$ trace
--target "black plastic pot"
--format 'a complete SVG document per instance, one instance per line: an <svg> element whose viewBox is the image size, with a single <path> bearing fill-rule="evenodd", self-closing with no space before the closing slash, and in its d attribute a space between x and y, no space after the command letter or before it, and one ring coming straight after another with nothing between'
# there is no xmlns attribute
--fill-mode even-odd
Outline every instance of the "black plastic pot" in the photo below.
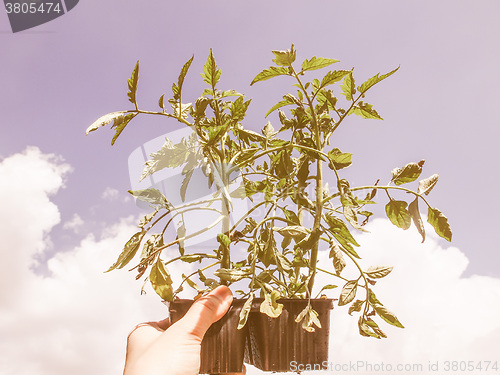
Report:
<svg viewBox="0 0 500 375"><path fill-rule="evenodd" d="M231 307L223 317L209 328L204 337L201 348L201 359L200 374L211 374L236 373L242 372L246 341L248 334L248 327L238 330L239 315L245 300L233 300ZM182 299L177 299L169 304L170 317L172 324L182 318L194 302L193 300Z"/></svg>
<svg viewBox="0 0 500 375"><path fill-rule="evenodd" d="M285 372L290 371L301 365L322 368L324 362L328 360L330 312L333 308L333 299L315 299L310 301L314 310L318 312L322 328L316 328L314 332L307 332L294 320L307 305L307 300L293 299L282 299L277 302L284 304L282 314L277 318L271 318L264 314L260 313L260 304L263 299L255 299L247 323L249 334L245 356L245 362L250 364L264 371Z"/></svg>

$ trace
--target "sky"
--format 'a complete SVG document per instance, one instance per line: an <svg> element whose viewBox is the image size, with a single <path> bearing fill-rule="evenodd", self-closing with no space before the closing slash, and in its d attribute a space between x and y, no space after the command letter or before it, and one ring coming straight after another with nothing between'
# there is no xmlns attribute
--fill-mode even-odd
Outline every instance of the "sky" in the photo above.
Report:
<svg viewBox="0 0 500 375"><path fill-rule="evenodd" d="M222 72L221 87L242 92L252 100L246 125L257 131L267 122L263 115L290 87L284 80L268 81L249 87L254 76L272 62L271 50L289 48L293 42L300 60L316 56L339 59L336 69L353 69L357 82L401 66L398 72L372 90L367 97L385 121L350 119L334 138L336 147L353 154L354 165L345 171L352 186L390 180L390 170L425 158L423 177L439 173L440 179L428 199L449 218L454 235L451 244L430 233L424 245L413 228L407 231L392 227L382 215L368 225L371 233L358 235L367 265L383 263L396 267L389 279L379 282L377 296L398 315L406 329L388 329L389 338L382 341L359 338L355 320L340 306L332 312L331 360L338 364L359 361L407 364L452 361L498 361L500 324L495 314L500 306L499 235L495 223L500 207L497 199L498 121L495 111L499 101L500 26L497 21L500 5L494 1L404 1L311 1L198 2L112 0L104 2L90 0L78 4L69 14L36 28L12 34L5 11L0 14L0 239L0 374L116 374L123 368L125 338L135 324L164 317L165 307L152 292L140 297L140 285L126 271L103 274L134 230L135 220L142 212L126 192L131 187L128 158L140 145L179 128L176 122L136 119L111 148L112 131L106 128L85 137L85 129L102 114L132 108L126 97L127 81L136 62L140 60L139 102L153 110L161 94L168 93L183 64L194 54L195 59L186 79L186 96L194 101L201 92L200 72L211 47Z"/></svg>

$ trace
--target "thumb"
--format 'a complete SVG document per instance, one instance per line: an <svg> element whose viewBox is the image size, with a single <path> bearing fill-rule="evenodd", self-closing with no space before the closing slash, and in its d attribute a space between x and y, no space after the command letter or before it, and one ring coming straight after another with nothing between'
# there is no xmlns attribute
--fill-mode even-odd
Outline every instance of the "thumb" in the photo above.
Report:
<svg viewBox="0 0 500 375"><path fill-rule="evenodd" d="M194 303L183 318L178 322L182 325L184 329L201 342L208 328L215 322L222 318L230 307L233 299L232 294L229 288L225 286L219 286L207 295L201 298Z"/></svg>

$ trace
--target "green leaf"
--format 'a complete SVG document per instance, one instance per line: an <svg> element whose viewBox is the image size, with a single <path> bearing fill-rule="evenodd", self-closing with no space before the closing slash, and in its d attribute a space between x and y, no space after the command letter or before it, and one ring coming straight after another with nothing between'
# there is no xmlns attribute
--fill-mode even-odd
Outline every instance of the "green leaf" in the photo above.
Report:
<svg viewBox="0 0 500 375"><path fill-rule="evenodd" d="M373 305L375 304L382 305L382 304L377 298L374 292L370 289L368 289L369 295L369 303Z"/></svg>
<svg viewBox="0 0 500 375"><path fill-rule="evenodd" d="M111 144L114 145L114 144L116 140L128 124L137 114L138 113L127 113L123 118L121 117L116 119L111 127L111 128L115 128L116 126L116 131L114 136L113 136Z"/></svg>
<svg viewBox="0 0 500 375"><path fill-rule="evenodd" d="M155 247L162 246L163 244L163 238L161 234L153 234L144 244L143 249L141 255L141 261L144 259L148 258L153 252L155 248Z"/></svg>
<svg viewBox="0 0 500 375"><path fill-rule="evenodd" d="M180 257L180 260L187 263L201 262L202 259L206 257L206 256L199 254L187 254L189 255L184 255Z"/></svg>
<svg viewBox="0 0 500 375"><path fill-rule="evenodd" d="M428 212L428 221L434 228L436 233L443 238L451 242L452 237L452 233L450 225L449 225L447 217L443 215L439 209L429 207Z"/></svg>
<svg viewBox="0 0 500 375"><path fill-rule="evenodd" d="M323 78L320 84L319 89L321 89L327 86L335 83L340 81L345 76L351 72L349 71L341 70L339 71L331 71L326 74Z"/></svg>
<svg viewBox="0 0 500 375"><path fill-rule="evenodd" d="M396 226L405 230L411 226L411 216L407 210L407 202L403 201L390 200L386 207L386 213L391 222Z"/></svg>
<svg viewBox="0 0 500 375"><path fill-rule="evenodd" d="M184 246L185 242L184 238L186 235L186 227L184 222L183 219L180 223L180 226L178 226L177 231L176 240L179 240L178 244L179 250L180 255L183 256L185 252L185 248Z"/></svg>
<svg viewBox="0 0 500 375"><path fill-rule="evenodd" d="M148 188L148 189L132 191L130 189L128 192L139 200L149 203L154 204L152 205L168 208L170 204L162 192L154 188Z"/></svg>
<svg viewBox="0 0 500 375"><path fill-rule="evenodd" d="M137 61L137 62L131 76L132 77L128 79L128 88L129 90L127 94L129 101L137 106L137 100L136 98L138 81L139 77L139 61Z"/></svg>
<svg viewBox="0 0 500 375"><path fill-rule="evenodd" d="M316 97L318 102L322 107L326 106L328 110L332 110L335 109L338 100L333 94L332 90L328 90L322 89L317 93Z"/></svg>
<svg viewBox="0 0 500 375"><path fill-rule="evenodd" d="M231 96L239 96L243 97L244 95L236 91L231 89L231 90L224 91L224 90L220 92L220 97L223 98Z"/></svg>
<svg viewBox="0 0 500 375"><path fill-rule="evenodd" d="M263 313L272 318L277 318L281 313L283 308L283 304L278 303L277 301L281 296L277 290L273 290L271 293L265 292L264 300L260 306L260 312Z"/></svg>
<svg viewBox="0 0 500 375"><path fill-rule="evenodd" d="M281 252L277 251L275 251L275 259L278 270L281 274L290 272L292 268L292 264Z"/></svg>
<svg viewBox="0 0 500 375"><path fill-rule="evenodd" d="M184 65L181 70L180 74L178 78L178 83L177 85L173 84L172 88L173 94L173 96L176 101L180 100L182 88L185 77L194 58L194 54Z"/></svg>
<svg viewBox="0 0 500 375"><path fill-rule="evenodd" d="M245 325L247 321L252 305L254 297L253 293L252 293L244 304L240 312L239 318L239 322L237 328L238 329L242 329Z"/></svg>
<svg viewBox="0 0 500 375"><path fill-rule="evenodd" d="M195 103L194 112L193 117L198 121L205 116L205 113L207 106L214 100L203 96L197 99Z"/></svg>
<svg viewBox="0 0 500 375"><path fill-rule="evenodd" d="M140 244L146 232L146 231L142 230L134 234L125 245L123 251L119 256L116 262L105 272L109 272L115 269L120 269L127 265L133 258L136 254L140 246Z"/></svg>
<svg viewBox="0 0 500 375"><path fill-rule="evenodd" d="M242 96L240 96L233 102L230 108L231 116L234 121L238 122L243 120L245 116L247 110L251 101L252 100L244 101Z"/></svg>
<svg viewBox="0 0 500 375"><path fill-rule="evenodd" d="M365 272L366 275L371 278L382 278L386 276L393 270L393 266L370 266Z"/></svg>
<svg viewBox="0 0 500 375"><path fill-rule="evenodd" d="M285 51L273 51L271 52L275 55L275 59L273 59L273 62L280 66L291 66L291 64L295 61L296 57L296 51L294 50L294 46L292 43L291 49L289 49Z"/></svg>
<svg viewBox="0 0 500 375"><path fill-rule="evenodd" d="M284 236L291 236L294 240L299 241L305 238L309 233L305 227L301 226L288 226L286 227L273 227L273 230Z"/></svg>
<svg viewBox="0 0 500 375"><path fill-rule="evenodd" d="M334 149L328 152L329 159L330 161L333 165L336 170L339 170L347 167L351 165L352 163L351 159L352 155L351 153L342 153L338 148L334 148ZM331 169L333 169L331 165L329 165Z"/></svg>
<svg viewBox="0 0 500 375"><path fill-rule="evenodd" d="M382 305L378 304L374 304L372 305L375 311L383 320L392 325L400 328L404 328L404 327L399 321L395 315L395 314L390 311L385 307Z"/></svg>
<svg viewBox="0 0 500 375"><path fill-rule="evenodd" d="M165 111L164 95L163 93L159 99L158 104L160 108L164 111Z"/></svg>
<svg viewBox="0 0 500 375"><path fill-rule="evenodd" d="M182 103L176 102L170 99L169 101L173 110L173 112L177 118L182 119L186 119L188 116L192 109L192 103Z"/></svg>
<svg viewBox="0 0 500 375"><path fill-rule="evenodd" d="M181 198L184 203L185 199L185 198L188 185L191 178L193 174L195 169L193 169L195 168L191 169L186 173L181 186L180 193Z"/></svg>
<svg viewBox="0 0 500 375"><path fill-rule="evenodd" d="M343 208L343 212L344 216L348 222L352 225L352 227L363 232L369 232L363 228L358 222L356 211L353 207L349 205L345 205Z"/></svg>
<svg viewBox="0 0 500 375"><path fill-rule="evenodd" d="M190 152L187 142L183 139L180 143L174 145L167 137L165 143L160 150L150 155L151 159L146 161L145 168L140 178L141 181L146 177L164 168L174 168L179 166L186 162Z"/></svg>
<svg viewBox="0 0 500 375"><path fill-rule="evenodd" d="M428 195L433 188L437 184L439 176L438 174L435 174L431 176L430 177L423 180L419 181L418 192L418 194L424 194Z"/></svg>
<svg viewBox="0 0 500 375"><path fill-rule="evenodd" d="M366 323L374 332L374 333L378 335L377 339L378 338L387 338L387 335L378 327L377 323L370 318L369 317L366 321Z"/></svg>
<svg viewBox="0 0 500 375"><path fill-rule="evenodd" d="M296 247L302 249L304 252L311 249L318 240L321 234L321 230L313 230L311 233L302 240L296 244Z"/></svg>
<svg viewBox="0 0 500 375"><path fill-rule="evenodd" d="M325 290L329 290L334 289L338 287L337 285L329 284L326 285L322 287L322 288L318 294Z"/></svg>
<svg viewBox="0 0 500 375"><path fill-rule="evenodd" d="M275 252L277 251L276 246L276 242L274 238L274 232L268 226L262 230L260 238L261 243L259 247L258 258L263 263L265 267L270 267L268 266L275 263Z"/></svg>
<svg viewBox="0 0 500 375"><path fill-rule="evenodd" d="M121 111L107 114L101 117L95 121L92 125L87 128L86 133L87 135L91 132L96 130L101 127L112 123L111 129L116 127L116 133L112 140L112 146L116 140L126 126L138 113L134 113Z"/></svg>
<svg viewBox="0 0 500 375"><path fill-rule="evenodd" d="M157 213L158 211L158 209L155 210L155 211L142 217L138 225L139 228L142 228L151 222L151 221Z"/></svg>
<svg viewBox="0 0 500 375"><path fill-rule="evenodd" d="M218 82L220 78L221 74L221 70L217 68L216 62L211 49L210 48L210 53L207 59L206 63L203 68L204 73L200 73L205 83L207 83L210 87L214 88Z"/></svg>
<svg viewBox="0 0 500 375"><path fill-rule="evenodd" d="M223 233L219 233L217 236L217 240L226 250L229 249L231 241L229 237L225 234Z"/></svg>
<svg viewBox="0 0 500 375"><path fill-rule="evenodd" d="M386 74L379 76L380 73L376 74L376 75L369 79L360 86L358 87L358 91L362 94L367 93L365 92L376 84L390 76L396 72L399 68L399 67Z"/></svg>
<svg viewBox="0 0 500 375"><path fill-rule="evenodd" d="M337 235L335 239L339 240L339 237L343 239L343 241L339 241L343 245L350 243L355 246L359 247L359 245L353 237L350 232L346 225L342 220L337 218L330 214L326 214L325 217L326 221L330 228L332 234Z"/></svg>
<svg viewBox="0 0 500 375"><path fill-rule="evenodd" d="M349 115L353 113L366 119L374 119L383 120L381 116L378 114L376 110L374 110L372 105L361 101L349 111Z"/></svg>
<svg viewBox="0 0 500 375"><path fill-rule="evenodd" d="M418 197L413 201L409 204L408 210L412 218L413 222L417 228L418 232L421 234L423 243L425 240L425 230L423 222L420 215L418 204Z"/></svg>
<svg viewBox="0 0 500 375"><path fill-rule="evenodd" d="M277 76L284 75L290 75L290 74L287 68L281 67L276 67L272 66L267 69L265 69L261 72L255 76L250 85L252 86L255 83L260 81L264 81Z"/></svg>
<svg viewBox="0 0 500 375"><path fill-rule="evenodd" d="M285 208L279 207L283 212L287 220L292 223L298 225L300 225L300 221L296 213L292 211Z"/></svg>
<svg viewBox="0 0 500 375"><path fill-rule="evenodd" d="M160 259L153 265L151 270L149 278L152 286L155 291L163 300L168 301L173 301L173 294L172 281L169 273Z"/></svg>
<svg viewBox="0 0 500 375"><path fill-rule="evenodd" d="M319 57L314 56L309 60L305 60L302 65L302 71L315 70L324 68L334 63L336 63L340 61L338 60Z"/></svg>
<svg viewBox="0 0 500 375"><path fill-rule="evenodd" d="M372 331L363 316L361 316L358 321L358 324L359 332L362 336L369 337L380 338L379 335L378 335Z"/></svg>
<svg viewBox="0 0 500 375"><path fill-rule="evenodd" d="M247 144L251 144L249 143L254 142L266 141L266 137L254 131L246 129L240 128L236 131L238 132L238 136L241 140Z"/></svg>
<svg viewBox="0 0 500 375"><path fill-rule="evenodd" d="M411 182L415 181L420 175L422 171L422 168L426 160L422 160L417 163L409 163L402 168L396 168L392 170L392 180L396 185L400 185Z"/></svg>
<svg viewBox="0 0 500 375"><path fill-rule="evenodd" d="M349 303L355 298L357 290L357 280L349 280L344 286L341 292L339 299L338 305L341 306L345 305Z"/></svg>
<svg viewBox="0 0 500 375"><path fill-rule="evenodd" d="M183 274L182 275L183 282L185 280L190 287L196 290L196 292L201 293L205 292L204 291L203 289L199 287L196 283L191 280L190 279L190 278Z"/></svg>
<svg viewBox="0 0 500 375"><path fill-rule="evenodd" d="M214 275L224 281L235 282L240 280L251 275L252 274L250 269L232 269L220 268L220 269L214 272Z"/></svg>
<svg viewBox="0 0 500 375"><path fill-rule="evenodd" d="M270 139L276 135L275 129L274 128L270 122L268 121L264 128L262 130L263 135L269 140Z"/></svg>
<svg viewBox="0 0 500 375"><path fill-rule="evenodd" d="M353 77L352 72L349 72L349 74L345 76L344 82L341 86L341 88L343 92L342 94L346 96L347 101L352 101L354 96L356 92L355 85L355 81Z"/></svg>

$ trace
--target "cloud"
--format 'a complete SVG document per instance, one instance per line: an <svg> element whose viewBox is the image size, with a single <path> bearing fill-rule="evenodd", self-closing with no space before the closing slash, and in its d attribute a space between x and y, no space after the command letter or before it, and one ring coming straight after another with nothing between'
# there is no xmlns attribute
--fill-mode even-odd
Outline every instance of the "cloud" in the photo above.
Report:
<svg viewBox="0 0 500 375"><path fill-rule="evenodd" d="M497 312L500 307L500 279L477 275L462 277L468 263L466 256L457 248L444 246L442 241L438 240L431 227L427 225L428 238L424 244L420 244L419 234L414 231L403 231L393 226L387 219L377 219L368 228L372 233L360 236L360 244L363 249L365 265L394 265L394 271L385 279L380 280L374 288L378 298L395 313L406 328L402 330L389 326L387 330L389 338L384 340L368 340L355 334L357 321L345 315L346 308L337 308L332 318L332 359L336 362L355 360L374 362L421 364L428 365L429 361L443 361L495 360L499 341L495 333L500 333L500 322L497 318Z"/></svg>
<svg viewBox="0 0 500 375"><path fill-rule="evenodd" d="M63 224L63 229L70 230L77 234L80 232L82 227L83 227L84 223L82 219L79 215L75 213L71 219Z"/></svg>
<svg viewBox="0 0 500 375"><path fill-rule="evenodd" d="M126 203L130 201L131 201L131 197L127 194L128 195L122 195L119 190L110 187L106 187L106 188L102 194L101 193L101 198L110 202L117 201L120 197L121 194L122 196L122 202Z"/></svg>
<svg viewBox="0 0 500 375"><path fill-rule="evenodd" d="M109 228L100 239L88 234L76 248L63 252L59 252L48 261L49 276L37 275L32 269L33 257L47 247L50 231L60 220L59 209L49 199L64 185L64 177L70 168L52 155L45 155L35 148L29 148L25 152L11 156L0 163L0 206L0 227L2 270L0 277L0 370L1 375L64 374L116 374L122 371L127 333L139 322L151 319L162 319L167 310L152 293L140 297L140 284L127 272L103 273L116 259L118 253L135 228L130 217Z"/></svg>
<svg viewBox="0 0 500 375"><path fill-rule="evenodd" d="M101 197L106 200L112 201L117 199L119 195L119 191L116 189L110 187L106 187L106 188L102 194Z"/></svg>
<svg viewBox="0 0 500 375"><path fill-rule="evenodd" d="M0 370L1 375L114 374L122 372L127 334L138 322L164 318L166 309L152 291L146 296L139 296L140 284L125 270L103 273L115 260L124 243L135 230L133 217L123 219L100 235L86 235L75 248L58 252L47 261L48 274L40 275L33 272L34 258L48 247L51 231L60 221L59 209L49 198L62 188L70 167L55 156L43 154L36 148L28 148L25 152L8 157L0 162L0 228L2 269L0 276ZM500 325L497 315L500 305L500 279L476 275L462 277L469 261L458 248L442 243L429 227L427 241L422 245L417 231L403 231L393 226L386 220L378 219L369 224L370 233L359 236L364 266L390 264L395 269L387 278L380 280L374 288L378 298L395 313L406 328L400 329L379 322L390 338L379 340L360 337L357 331L357 316L349 317L345 307L335 307L332 313L330 355L331 366L349 366L339 373L350 373L349 364L366 366L352 372L358 374L385 373L375 370L377 365L422 365L422 374L429 373L428 364L439 362L441 370L447 361L497 361ZM248 374L261 374L258 370L249 367ZM321 254L321 261L330 262L326 254ZM69 222L78 223L77 216Z"/></svg>
<svg viewBox="0 0 500 375"><path fill-rule="evenodd" d="M60 219L59 209L49 200L49 196L54 194L64 186L64 178L71 168L54 155L42 154L38 148L29 147L22 153L16 154L0 162L0 196L1 218L0 233L3 270L0 274L0 307L16 294L11 286L14 279L18 285L26 283L30 267L35 265L34 256L44 251L47 246L47 234L53 226L59 223Z"/></svg>
<svg viewBox="0 0 500 375"><path fill-rule="evenodd" d="M373 289L380 301L389 309L394 312L406 328L400 329L389 325L377 318L379 325L387 334L389 338L380 340L362 337L358 333L356 312L351 317L347 313L348 307L335 307L332 313L330 333L330 370L344 374L369 374L394 373L399 365L405 366L398 373L416 371L423 374L444 373L429 370L429 363L443 371L447 361L467 362L472 360L476 366L481 361L496 361L499 366L498 350L500 333L498 314L500 307L500 278L475 275L466 278L462 276L468 264L468 259L459 249L439 240L430 226L426 223L427 237L425 243L421 244L421 238L414 228L407 231L394 227L387 219L376 219L366 227L371 233L359 235L360 251L363 268L372 265L393 265L394 269L391 274L377 282ZM330 283L335 281L320 275L320 281ZM322 254L320 261L330 262L326 254ZM263 372L252 368L248 374L259 374Z"/></svg>

